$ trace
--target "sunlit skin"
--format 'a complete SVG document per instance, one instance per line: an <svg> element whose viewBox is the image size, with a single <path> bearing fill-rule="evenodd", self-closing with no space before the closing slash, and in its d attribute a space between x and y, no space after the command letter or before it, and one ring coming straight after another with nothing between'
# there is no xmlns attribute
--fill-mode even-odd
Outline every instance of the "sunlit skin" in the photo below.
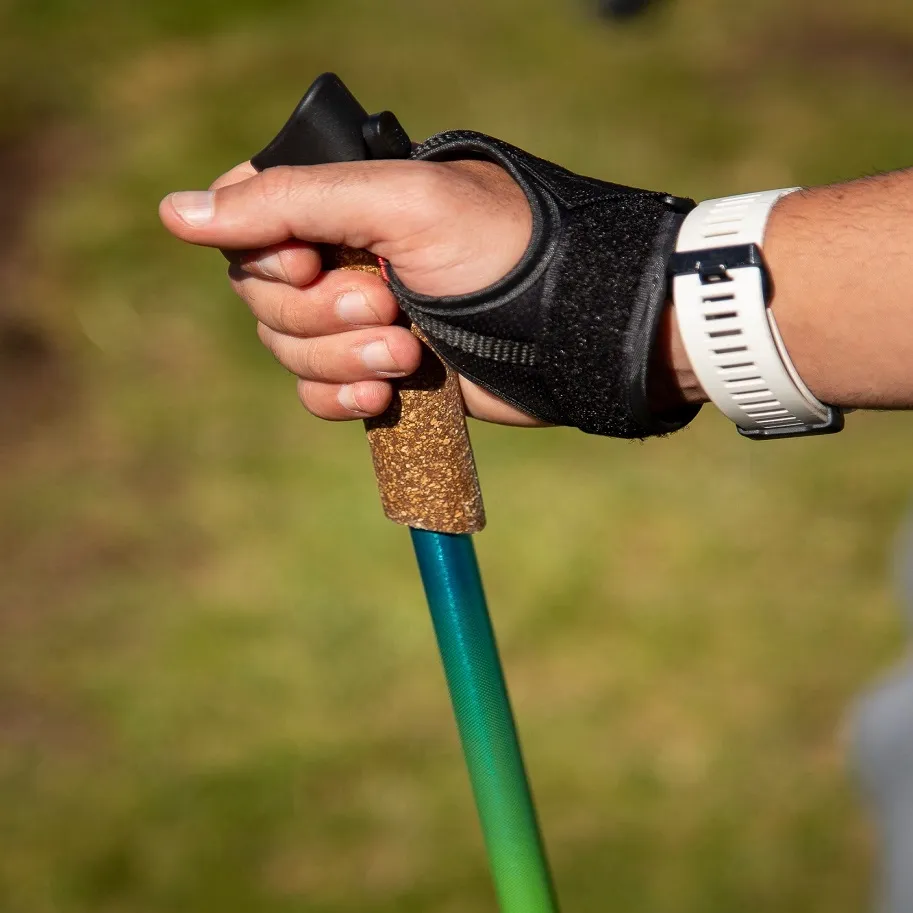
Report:
<svg viewBox="0 0 913 913"><path fill-rule="evenodd" d="M394 297L380 278L365 273L341 271L321 272L316 243L335 243L364 248L388 259L404 282L415 290L430 295L462 294L482 289L507 273L520 260L531 235L532 217L524 193L500 167L484 163L378 162L275 169L259 174L246 162L215 180L215 218L207 225L190 225L177 213L174 194L164 199L159 210L165 226L178 237L193 243L222 248L230 260L229 275L233 287L257 318L259 338L298 379L298 394L306 408L318 417L333 420L357 419L381 413L391 401L390 378L414 372L420 357L419 343L405 328L391 325L399 313ZM469 414L483 420L518 426L542 424L464 379L461 386Z"/></svg>
<svg viewBox="0 0 913 913"><path fill-rule="evenodd" d="M913 286L913 170L906 170L798 192L784 197L772 211L763 247L775 288L772 307L791 358L804 382L821 401L846 408L879 409L913 409L913 308L910 291ZM655 361L666 376L668 396L696 402L706 399L691 370L669 308Z"/></svg>
<svg viewBox="0 0 913 913"><path fill-rule="evenodd" d="M419 344L404 327L393 326L398 305L380 278L360 272L321 272L316 243L347 244L387 258L408 287L426 295L455 295L476 291L501 278L519 261L531 236L532 216L523 192L498 165L475 162L443 163L384 161L273 169L258 175L247 162L221 176L208 192L172 193L161 202L160 215L168 230L184 241L222 249L228 257L231 285L257 318L260 339L298 380L299 397L313 415L335 421L379 415L391 401L391 379L411 373L419 361ZM910 319L909 290L913 285L913 173L905 171L785 196L772 213L763 249L776 287L773 306L787 349L806 385L823 401L843 407L900 409L913 407L913 323ZM705 399L675 329L674 308L668 307L652 360L651 396L657 409ZM461 386L469 414L483 420L517 426L535 426L541 423L464 379Z"/></svg>

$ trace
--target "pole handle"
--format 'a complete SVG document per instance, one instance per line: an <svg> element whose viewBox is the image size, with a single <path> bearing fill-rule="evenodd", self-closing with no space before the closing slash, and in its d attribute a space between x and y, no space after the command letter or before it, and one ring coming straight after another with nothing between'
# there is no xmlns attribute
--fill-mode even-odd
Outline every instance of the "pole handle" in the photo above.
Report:
<svg viewBox="0 0 913 913"><path fill-rule="evenodd" d="M411 330L424 343L421 364L416 374L395 383L392 405L381 415L365 422L383 509L390 520L413 528L451 534L476 533L485 526L484 508L457 374L435 354L415 326ZM408 137L390 112L369 116L337 76L326 73L315 81L279 134L251 162L258 170L279 165L304 165L382 158L406 158L412 148ZM339 247L327 249L323 262L326 269L350 269L380 274L379 260L368 252Z"/></svg>

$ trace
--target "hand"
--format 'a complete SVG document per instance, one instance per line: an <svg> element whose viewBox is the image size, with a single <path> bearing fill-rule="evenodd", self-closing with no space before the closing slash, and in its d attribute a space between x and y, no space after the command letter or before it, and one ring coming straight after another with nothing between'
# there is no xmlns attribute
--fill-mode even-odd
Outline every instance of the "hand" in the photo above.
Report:
<svg viewBox="0 0 913 913"><path fill-rule="evenodd" d="M421 346L406 328L392 325L398 314L397 302L382 280L373 274L338 270L322 272L318 242L364 248L389 261L399 277L411 290L428 295L459 295L483 289L508 273L524 255L533 229L530 208L523 191L501 167L485 162L380 161L271 169L259 175L247 162L219 178L209 191L174 192L162 201L159 214L169 231L187 242L223 249L231 263L229 274L233 287L257 318L259 337L285 367L299 378L298 393L305 407L316 416L332 420L363 418L383 413L393 397L390 379L411 374L419 364ZM531 426L543 424L464 379L460 379L468 413L477 418L510 425Z"/></svg>

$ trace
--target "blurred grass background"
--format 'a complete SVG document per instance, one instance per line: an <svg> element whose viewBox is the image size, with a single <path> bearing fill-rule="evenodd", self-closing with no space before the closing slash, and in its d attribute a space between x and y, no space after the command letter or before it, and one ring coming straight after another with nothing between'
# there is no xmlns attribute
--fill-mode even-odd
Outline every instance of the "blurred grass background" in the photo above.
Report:
<svg viewBox="0 0 913 913"><path fill-rule="evenodd" d="M0 909L14 913L320 913L494 910L484 856L407 536L381 518L360 427L321 425L297 406L292 382L256 344L251 319L229 293L217 255L181 247L158 227L155 203L167 191L200 187L269 139L315 74L337 69L370 109L394 107L416 137L456 125L484 129L583 172L700 197L799 183L817 183L910 164L913 141L913 12L907 0L668 0L626 27L601 24L571 0L340 0L96 2L3 0L0 36L0 546ZM910 492L913 424L903 415L854 414L840 438L751 446L708 410L691 430L667 441L635 445L565 432L473 428L491 524L477 542L564 909L664 913L845 913L866 909L874 848L845 768L844 716L851 697L902 652L905 638L887 572L887 553Z"/></svg>

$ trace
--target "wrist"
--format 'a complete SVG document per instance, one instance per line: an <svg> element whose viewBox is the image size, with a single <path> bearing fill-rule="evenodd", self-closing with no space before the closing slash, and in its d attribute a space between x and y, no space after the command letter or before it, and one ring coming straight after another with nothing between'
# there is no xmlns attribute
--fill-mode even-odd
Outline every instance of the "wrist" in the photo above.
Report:
<svg viewBox="0 0 913 913"><path fill-rule="evenodd" d="M674 303L669 299L664 310L652 354L649 373L648 394L650 406L655 412L660 413L690 405L699 405L709 401L691 366L677 324Z"/></svg>
<svg viewBox="0 0 913 913"><path fill-rule="evenodd" d="M775 285L775 293L772 305L786 346L801 377L812 392L823 399L833 399L833 392L826 383L826 372L815 350L814 316L805 314L797 304L812 298L807 288L793 288L803 283L804 270L797 270L795 276L788 270L790 259L790 247L796 245L795 221L808 217L802 210L810 205L804 194L791 194L782 198L772 210L766 231L764 255ZM683 406L707 403L709 399L694 372L683 343L676 318L675 305L670 296L663 314L652 355L649 379L649 399L651 407L658 413ZM781 282L786 288L779 295L777 287Z"/></svg>
<svg viewBox="0 0 913 913"><path fill-rule="evenodd" d="M845 427L841 409L822 401L805 385L790 356L771 307L774 283L762 249L770 213L779 200L799 189L794 187L706 200L689 213L678 236L677 249L669 264L679 330L694 372L712 402L736 425L740 434L757 440L837 433Z"/></svg>

